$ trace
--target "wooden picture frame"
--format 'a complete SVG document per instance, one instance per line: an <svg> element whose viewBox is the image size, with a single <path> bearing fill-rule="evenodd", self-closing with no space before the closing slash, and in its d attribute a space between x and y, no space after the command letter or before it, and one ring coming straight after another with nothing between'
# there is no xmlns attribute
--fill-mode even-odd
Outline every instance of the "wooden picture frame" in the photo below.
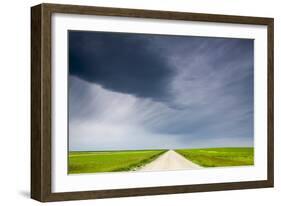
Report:
<svg viewBox="0 0 281 206"><path fill-rule="evenodd" d="M274 146L273 139L274 131L273 127L274 115L273 111L274 107L273 72L273 46L274 22L272 18L250 17L208 14L160 11L112 8L71 5L45 4L41 4L31 8L31 198L44 202L55 201L74 200L104 198L168 194L211 191L243 189L273 187L274 177ZM52 60L51 49L52 45L51 32L52 27L51 18L54 13L58 13L84 15L91 15L121 17L128 17L152 19L180 20L198 22L214 22L238 24L263 25L267 27L267 130L267 180L205 184L183 185L176 185L153 187L102 190L70 192L62 192L56 193L52 192L52 159L51 140L52 130L51 126L52 118L51 108L52 96L51 89L52 85L51 72Z"/></svg>

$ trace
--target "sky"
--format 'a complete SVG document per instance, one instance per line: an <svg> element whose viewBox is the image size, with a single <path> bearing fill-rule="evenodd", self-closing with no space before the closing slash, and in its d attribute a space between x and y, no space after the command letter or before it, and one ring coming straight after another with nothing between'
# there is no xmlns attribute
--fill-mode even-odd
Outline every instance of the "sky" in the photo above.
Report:
<svg viewBox="0 0 281 206"><path fill-rule="evenodd" d="M253 146L253 78L254 56L253 51L254 41L250 39L244 39L146 34L115 33L110 32L68 31L69 97L69 151L76 151L125 150L144 149L165 149L219 147Z"/></svg>

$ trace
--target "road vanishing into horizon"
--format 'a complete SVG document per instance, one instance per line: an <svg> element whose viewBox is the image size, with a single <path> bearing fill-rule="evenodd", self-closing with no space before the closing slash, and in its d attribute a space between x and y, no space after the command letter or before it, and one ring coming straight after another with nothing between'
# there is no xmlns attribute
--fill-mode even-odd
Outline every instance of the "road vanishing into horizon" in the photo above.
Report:
<svg viewBox="0 0 281 206"><path fill-rule="evenodd" d="M139 171L164 171L181 170L194 169L198 169L202 167L198 165L187 159L173 150L168 150L168 151L161 155L153 161L145 165L138 170Z"/></svg>

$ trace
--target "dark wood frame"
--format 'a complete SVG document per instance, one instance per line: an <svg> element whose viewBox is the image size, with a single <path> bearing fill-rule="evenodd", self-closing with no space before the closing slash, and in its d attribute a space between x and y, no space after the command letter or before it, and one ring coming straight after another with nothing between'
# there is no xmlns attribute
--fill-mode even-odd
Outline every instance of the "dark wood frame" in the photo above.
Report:
<svg viewBox="0 0 281 206"><path fill-rule="evenodd" d="M159 11L127 9L69 5L46 4L41 4L31 8L31 197L41 202L101 198L148 195L212 191L242 189L273 187L274 181L274 122L274 93L273 72L274 20L270 18L235 16L207 14ZM263 25L267 26L268 42L268 64L267 68L268 82L268 125L267 138L268 144L267 153L268 157L267 170L267 180L208 184L153 187L145 188L123 189L57 193L52 193L51 188L51 118L51 36L51 17L53 13L62 13L86 15L118 16L123 17L131 17L194 21L209 22L235 23L244 24Z"/></svg>

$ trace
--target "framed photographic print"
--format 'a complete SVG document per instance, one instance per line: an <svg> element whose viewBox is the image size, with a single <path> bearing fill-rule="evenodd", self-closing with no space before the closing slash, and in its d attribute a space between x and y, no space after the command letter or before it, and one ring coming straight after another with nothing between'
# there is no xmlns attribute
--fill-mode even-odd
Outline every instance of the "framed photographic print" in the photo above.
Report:
<svg viewBox="0 0 281 206"><path fill-rule="evenodd" d="M273 187L273 58L273 18L251 17L160 11L50 4L41 4L31 8L31 111L31 197L42 202L68 200L179 193Z"/></svg>

